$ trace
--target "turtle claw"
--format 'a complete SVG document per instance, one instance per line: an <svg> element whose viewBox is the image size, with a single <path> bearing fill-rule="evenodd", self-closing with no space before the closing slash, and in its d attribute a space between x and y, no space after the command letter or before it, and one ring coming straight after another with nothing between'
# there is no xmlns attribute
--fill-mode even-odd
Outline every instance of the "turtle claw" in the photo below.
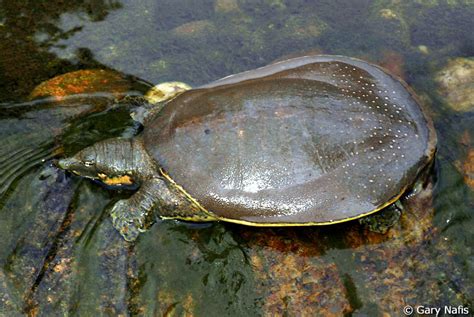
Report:
<svg viewBox="0 0 474 317"><path fill-rule="evenodd" d="M120 220L114 224L114 226L119 232L123 239L129 242L133 242L137 239L140 232L139 231L134 225L121 220Z"/></svg>
<svg viewBox="0 0 474 317"><path fill-rule="evenodd" d="M136 240L139 234L146 231L149 226L147 223L148 212L142 209L138 206L134 206L132 201L126 200L120 200L111 208L111 214L113 226L116 228L125 240L131 242Z"/></svg>

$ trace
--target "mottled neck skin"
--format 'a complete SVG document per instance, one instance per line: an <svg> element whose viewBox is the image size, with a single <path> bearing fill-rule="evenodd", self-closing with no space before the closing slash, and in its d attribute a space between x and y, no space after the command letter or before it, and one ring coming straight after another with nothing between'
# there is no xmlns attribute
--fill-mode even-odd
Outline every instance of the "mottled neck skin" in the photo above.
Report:
<svg viewBox="0 0 474 317"><path fill-rule="evenodd" d="M106 175L110 176L123 174L124 170L128 174L133 176L140 181L146 178L153 178L157 173L154 163L145 150L140 139L129 139L125 140L119 139L112 139L107 142L98 143L96 147L96 164L103 170Z"/></svg>
<svg viewBox="0 0 474 317"><path fill-rule="evenodd" d="M70 158L60 160L58 165L62 168L84 177L102 181L109 185L119 185L135 183L139 184L148 179L157 176L157 170L152 160L146 152L140 139L121 139L117 138L99 142L79 152L74 156Z"/></svg>
<svg viewBox="0 0 474 317"><path fill-rule="evenodd" d="M162 177L152 158L148 154L140 138L130 139L123 139L118 138L102 141L82 150L72 157L59 160L58 164L60 168L71 171L77 175L100 181L108 185L117 186L137 184L140 188L128 199L120 200L115 203L111 210L113 225L128 242L136 239L140 232L144 232L156 220L153 210L157 210L158 216L164 218L175 218L196 221L210 221L215 219L203 211L174 186Z"/></svg>

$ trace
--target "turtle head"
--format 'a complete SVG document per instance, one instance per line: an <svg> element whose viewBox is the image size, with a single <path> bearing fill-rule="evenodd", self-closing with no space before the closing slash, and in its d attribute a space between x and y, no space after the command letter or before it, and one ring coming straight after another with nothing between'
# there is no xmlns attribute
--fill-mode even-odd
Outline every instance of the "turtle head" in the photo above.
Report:
<svg viewBox="0 0 474 317"><path fill-rule="evenodd" d="M57 164L60 168L71 172L77 175L93 179L100 179L99 174L105 174L104 166L100 166L97 161L96 145L93 145L82 150L71 157L67 158L60 159Z"/></svg>
<svg viewBox="0 0 474 317"><path fill-rule="evenodd" d="M60 159L57 164L59 168L69 171L77 175L91 179L100 181L108 185L114 186L127 185L132 185L132 180L131 175L137 173L137 168L133 165L136 161L134 152L133 141L128 139L111 139L99 142L80 151L71 157Z"/></svg>

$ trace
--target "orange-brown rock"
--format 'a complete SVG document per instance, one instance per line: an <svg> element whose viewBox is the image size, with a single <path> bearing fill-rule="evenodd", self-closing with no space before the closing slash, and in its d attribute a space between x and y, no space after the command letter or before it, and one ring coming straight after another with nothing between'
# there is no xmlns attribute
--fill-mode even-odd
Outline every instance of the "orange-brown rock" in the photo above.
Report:
<svg viewBox="0 0 474 317"><path fill-rule="evenodd" d="M466 158L463 164L462 165L462 169L465 183L472 189L474 190L474 149L472 148L471 148L468 153Z"/></svg>
<svg viewBox="0 0 474 317"><path fill-rule="evenodd" d="M264 229L256 232L251 230L244 231L243 235L248 242L248 252L255 274L257 292L261 295L262 309L265 316L340 316L352 311L346 292L345 287L335 263L326 260L323 256L323 247L318 230L309 230L302 233L301 230L281 230Z"/></svg>
<svg viewBox="0 0 474 317"><path fill-rule="evenodd" d="M58 100L62 100L66 96L78 94L88 94L101 92L105 92L120 95L131 89L131 82L122 74L112 71L100 69L93 69L91 70L82 70L70 72L62 75L57 76L40 84L33 89L29 96L29 99L35 99L49 96L54 97Z"/></svg>

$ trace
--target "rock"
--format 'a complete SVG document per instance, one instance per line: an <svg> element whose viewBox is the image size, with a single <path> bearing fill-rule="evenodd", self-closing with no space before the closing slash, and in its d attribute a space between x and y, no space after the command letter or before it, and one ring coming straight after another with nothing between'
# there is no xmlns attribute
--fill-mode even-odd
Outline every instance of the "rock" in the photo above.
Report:
<svg viewBox="0 0 474 317"><path fill-rule="evenodd" d="M181 82L167 82L156 85L149 90L147 92L144 97L149 102L153 104L166 100L170 99L183 92L187 90L191 89L191 86Z"/></svg>
<svg viewBox="0 0 474 317"><path fill-rule="evenodd" d="M29 97L30 100L50 96L54 97L58 100L62 100L66 96L78 94L88 94L100 92L106 92L120 95L130 90L131 86L131 81L118 72L100 69L93 69L91 70L82 70L70 72L53 78L43 82L34 88Z"/></svg>
<svg viewBox="0 0 474 317"><path fill-rule="evenodd" d="M270 6L271 7L279 10L283 10L287 8L287 7L283 0L265 0L266 5Z"/></svg>
<svg viewBox="0 0 474 317"><path fill-rule="evenodd" d="M435 298L440 305L463 305L462 296L466 283L454 286L450 285L445 285L440 281L447 279L440 276L448 273L448 280L457 280L457 273L454 255L449 244L441 238L439 230L432 222L434 213L432 191L433 184L429 182L426 187L417 193L403 198L404 211L398 224L394 225L385 235L374 233L366 230L362 231L357 227L350 229L346 237L346 242L353 252L352 258L359 274L353 276L361 298L367 298L378 304L379 315L398 316L401 308L407 305L415 305L421 302L427 302Z"/></svg>
<svg viewBox="0 0 474 317"><path fill-rule="evenodd" d="M405 61L402 54L399 53L394 51L386 51L384 52L383 53L382 58L378 63L383 67L393 74L394 74L403 79L405 79Z"/></svg>
<svg viewBox="0 0 474 317"><path fill-rule="evenodd" d="M467 129L462 135L459 142L461 146L462 152L459 159L454 162L456 169L462 174L465 184L474 190L474 141L471 135Z"/></svg>
<svg viewBox="0 0 474 317"><path fill-rule="evenodd" d="M389 9L381 9L379 12L380 16L384 18L385 19L396 19L398 18L397 14L393 11Z"/></svg>
<svg viewBox="0 0 474 317"><path fill-rule="evenodd" d="M191 89L191 86L181 82L166 82L154 86L147 91L143 98L141 97L136 98L134 97L129 98L132 103L136 103L141 106L133 110L130 114L134 121L138 122L143 123L147 117L156 113L160 111L164 105L166 100L167 101L171 99L185 91ZM125 101L128 98L124 98Z"/></svg>
<svg viewBox="0 0 474 317"><path fill-rule="evenodd" d="M446 102L451 109L462 112L470 111L474 111L474 58L457 58L450 61L436 76L436 80L440 88L439 93L445 98Z"/></svg>
<svg viewBox="0 0 474 317"><path fill-rule="evenodd" d="M302 15L291 15L285 22L284 27L284 31L290 36L301 38L307 38L318 37L325 31L327 27L326 23L325 23L316 16L309 17Z"/></svg>
<svg viewBox="0 0 474 317"><path fill-rule="evenodd" d="M466 158L462 164L461 167L461 171L463 175L465 183L472 189L474 190L474 148L470 148L468 152Z"/></svg>
<svg viewBox="0 0 474 317"><path fill-rule="evenodd" d="M172 31L175 35L180 36L198 36L203 35L210 32L211 30L215 28L214 24L211 21L207 20L197 20L195 21L189 22L181 25L173 29Z"/></svg>
<svg viewBox="0 0 474 317"><path fill-rule="evenodd" d="M398 48L408 47L410 44L410 24L405 13L406 4L395 1L373 1L370 7L370 12L367 18L367 22L371 29L372 36L378 37L373 41L383 41L388 44L387 48Z"/></svg>
<svg viewBox="0 0 474 317"><path fill-rule="evenodd" d="M425 45L420 45L417 47L419 51L423 54L428 55L430 53L429 48Z"/></svg>
<svg viewBox="0 0 474 317"><path fill-rule="evenodd" d="M241 234L247 242L246 252L254 271L256 283L256 291L260 296L264 316L316 316L341 316L352 311L351 305L344 282L339 273L337 265L333 262L323 257L326 246L321 242L323 239L318 230L294 230L286 228L282 230L272 229L253 230L246 228L242 228Z"/></svg>
<svg viewBox="0 0 474 317"><path fill-rule="evenodd" d="M216 0L214 6L214 10L217 12L222 13L226 13L234 11L239 11L240 9L237 0Z"/></svg>
<svg viewBox="0 0 474 317"><path fill-rule="evenodd" d="M5 273L0 273L0 290L6 294L17 293L14 303L21 309L27 306L31 295L41 279L48 264L48 259L57 246L56 240L67 220L69 207L74 196L74 192L77 187L77 183L66 177L64 172L46 163L43 168L30 173L18 181L17 187L12 188L9 200L0 209L0 214L4 223L10 226L3 225L0 231L2 238L0 257L0 264ZM10 286L3 290L5 278ZM0 316L5 312L0 308ZM15 209L15 213L10 212Z"/></svg>

